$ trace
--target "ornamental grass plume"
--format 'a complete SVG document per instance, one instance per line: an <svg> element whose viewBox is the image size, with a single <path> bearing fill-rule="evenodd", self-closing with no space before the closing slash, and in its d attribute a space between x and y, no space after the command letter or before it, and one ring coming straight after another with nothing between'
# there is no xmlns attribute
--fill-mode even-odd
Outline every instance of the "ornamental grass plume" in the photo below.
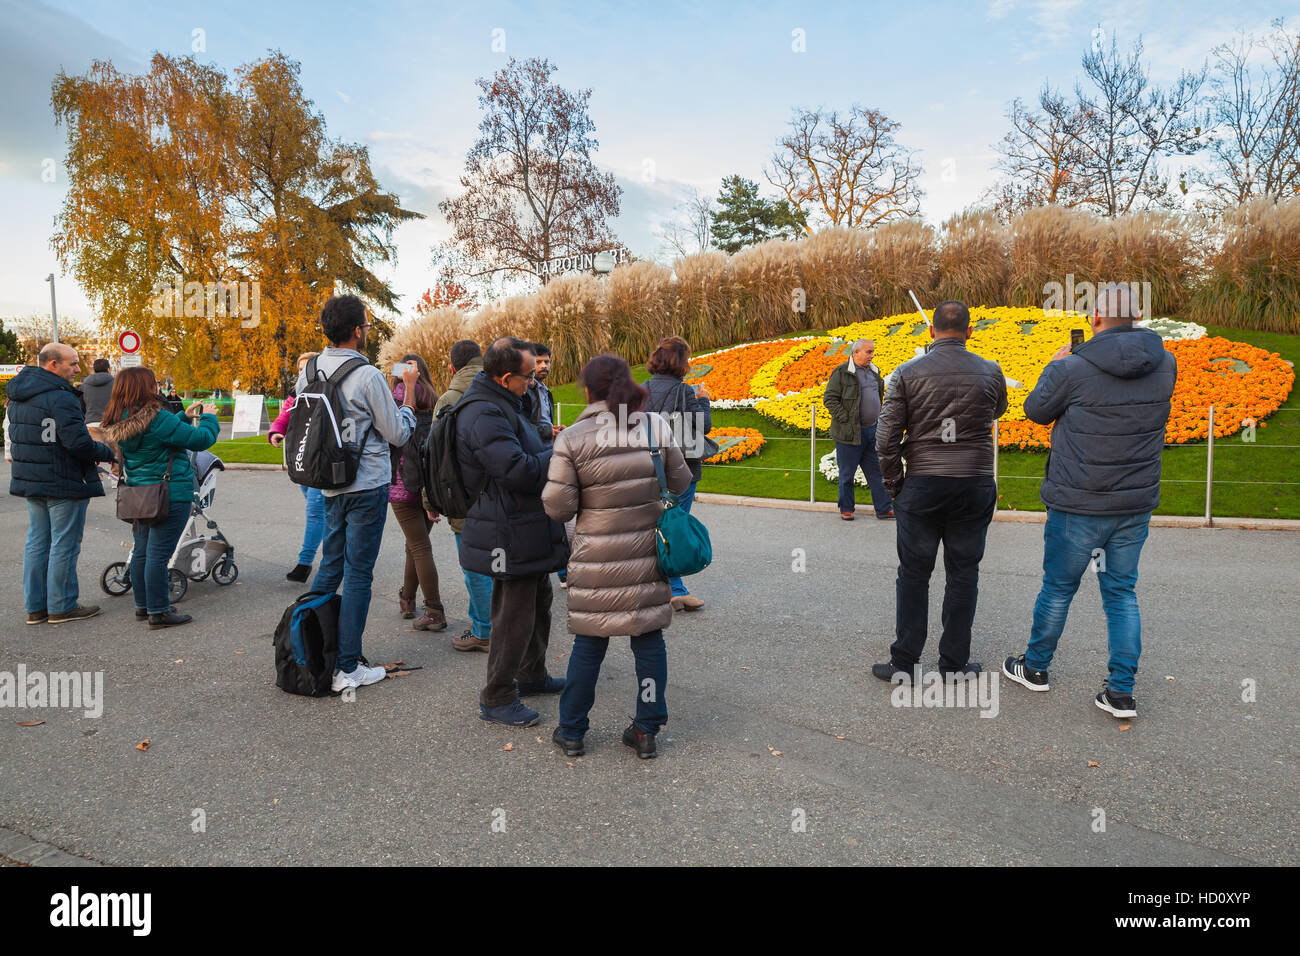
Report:
<svg viewBox="0 0 1300 956"><path fill-rule="evenodd" d="M662 338L673 334L673 309L675 292L670 269L654 261L640 260L613 270L604 282L604 305L609 325L610 350L636 364L645 360Z"/></svg>
<svg viewBox="0 0 1300 956"><path fill-rule="evenodd" d="M1105 243L1105 228L1095 216L1084 210L1049 205L1026 210L1011 222L1009 305L1042 308L1045 299L1044 286L1050 283L1065 284L1067 275L1073 274L1075 283L1118 280L1098 274L1099 254ZM1073 308L1073 303L1064 303L1066 309Z"/></svg>
<svg viewBox="0 0 1300 956"><path fill-rule="evenodd" d="M878 314L879 297L868 270L869 249L871 242L868 231L843 227L829 227L813 233L809 238L792 244L792 252L799 257L799 268L808 297L809 321L805 328L824 328L838 324L845 324Z"/></svg>
<svg viewBox="0 0 1300 956"><path fill-rule="evenodd" d="M875 286L875 316L906 312L914 307L908 292L912 291L921 301L933 303L939 277L936 235L933 228L915 219L906 219L882 225L870 230L865 267Z"/></svg>
<svg viewBox="0 0 1300 956"><path fill-rule="evenodd" d="M788 240L770 240L742 250L731 256L728 265L729 284L736 307L735 315L741 321L735 333L749 338L767 338L807 328L810 314L807 291L801 272L796 243Z"/></svg>
<svg viewBox="0 0 1300 956"><path fill-rule="evenodd" d="M742 340L733 337L733 304L729 286L727 254L712 249L684 257L675 263L674 270L677 279L673 315L674 332L690 343L693 351L729 345ZM644 361L644 354L637 361Z"/></svg>
<svg viewBox="0 0 1300 956"><path fill-rule="evenodd" d="M1150 314L1143 318L1179 314L1186 305L1187 294L1197 266L1191 231L1186 216L1160 211L1143 211L1122 216L1104 223L1104 240L1097 267L1101 281L1124 283L1151 283Z"/></svg>
<svg viewBox="0 0 1300 956"><path fill-rule="evenodd" d="M547 344L552 352L553 379L558 382L573 381L588 358L608 351L610 346L609 323L603 300L602 281L589 274L555 278L530 300L532 309L529 338Z"/></svg>
<svg viewBox="0 0 1300 956"><path fill-rule="evenodd" d="M398 328L390 339L381 347L378 358L380 368L387 370L407 352L418 354L426 360L433 383L440 393L445 388L450 377L447 367L447 360L452 344L459 340L471 337L469 319L463 311L455 307L444 307L419 313L414 319Z"/></svg>
<svg viewBox="0 0 1300 956"><path fill-rule="evenodd" d="M954 215L943 224L938 253L939 282L934 301L958 300L971 305L1004 304L1008 299L1011 272L1010 233L1006 224L1000 222L992 210L973 209Z"/></svg>
<svg viewBox="0 0 1300 956"><path fill-rule="evenodd" d="M1300 196L1279 201L1266 197L1247 202L1227 213L1217 225L1215 247L1206 258L1203 278L1190 298L1190 316L1196 321L1240 328L1300 334Z"/></svg>

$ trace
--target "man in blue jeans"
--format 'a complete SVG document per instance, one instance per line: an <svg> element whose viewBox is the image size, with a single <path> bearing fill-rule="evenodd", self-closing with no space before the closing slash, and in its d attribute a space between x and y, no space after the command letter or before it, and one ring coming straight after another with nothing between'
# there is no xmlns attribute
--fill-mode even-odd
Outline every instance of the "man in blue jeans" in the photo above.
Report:
<svg viewBox="0 0 1300 956"><path fill-rule="evenodd" d="M1120 719L1137 716L1133 692L1141 645L1141 624L1135 588L1141 550L1148 533L1149 517L1159 502L1161 457L1177 370L1176 361L1156 333L1132 326L1136 313L1129 285L1108 285L1099 290L1091 325L1094 336L1072 350L1067 343L1055 354L1025 402L1026 417L1041 424L1052 424L1052 447L1040 496L1047 508L1042 586L1034 607L1030 639L1025 654L1004 660L1003 674L1032 691L1048 691L1048 671L1081 578L1088 570L1096 573L1108 624L1109 676L1095 700L1097 707Z"/></svg>
<svg viewBox="0 0 1300 956"><path fill-rule="evenodd" d="M418 371L412 366L403 376L408 403L397 408L383 372L367 363L346 375L340 387L345 421L363 447L354 482L343 489L324 489L325 535L322 544L322 560L312 584L312 592L330 594L342 587L338 626L338 653L331 687L336 693L377 682L385 678L384 667L361 666L362 639L371 598L373 572L388 511L388 488L391 471L389 445L404 446L417 424L412 405ZM332 345L313 360L318 373L328 377L349 361L362 358L369 324L364 303L353 295L331 297L322 310L320 327ZM299 375L295 392L301 398L308 385L309 364Z"/></svg>
<svg viewBox="0 0 1300 956"><path fill-rule="evenodd" d="M105 444L93 440L86 429L82 400L72 384L80 368L76 351L65 344L51 343L40 350L36 367L26 367L7 384L9 431L13 461L9 494L26 498L29 516L29 528L23 559L23 579L27 624L62 623L87 619L99 613L98 606L80 606L77 568L89 498L104 495L95 462L113 460L113 453Z"/></svg>
<svg viewBox="0 0 1300 956"><path fill-rule="evenodd" d="M830 435L835 440L839 488L838 503L842 520L853 520L855 508L855 478L860 466L867 480L876 517L883 520L895 517L892 499L884 485L875 444L878 421L885 391L883 379L872 361L875 349L872 340L861 339L853 343L850 359L832 371L824 393L823 403L832 416Z"/></svg>

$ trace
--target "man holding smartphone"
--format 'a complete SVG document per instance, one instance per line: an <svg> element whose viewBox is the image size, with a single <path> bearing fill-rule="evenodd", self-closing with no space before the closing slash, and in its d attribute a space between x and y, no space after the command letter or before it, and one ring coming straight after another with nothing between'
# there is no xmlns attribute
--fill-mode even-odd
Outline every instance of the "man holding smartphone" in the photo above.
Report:
<svg viewBox="0 0 1300 956"><path fill-rule="evenodd" d="M1161 457L1178 366L1158 334L1132 326L1137 317L1130 287L1121 283L1099 289L1092 322L1093 338L1061 347L1043 371L1024 406L1027 419L1052 427L1051 450L1040 496L1047 508L1042 586L1034 607L1030 639L1025 654L1004 660L1003 674L1032 691L1048 691L1048 670L1082 576L1089 570L1096 572L1107 620L1109 651L1109 677L1095 699L1096 706L1120 719L1137 716L1133 688L1141 646L1141 625L1135 589L1140 553L1147 536L1150 515L1159 502Z"/></svg>

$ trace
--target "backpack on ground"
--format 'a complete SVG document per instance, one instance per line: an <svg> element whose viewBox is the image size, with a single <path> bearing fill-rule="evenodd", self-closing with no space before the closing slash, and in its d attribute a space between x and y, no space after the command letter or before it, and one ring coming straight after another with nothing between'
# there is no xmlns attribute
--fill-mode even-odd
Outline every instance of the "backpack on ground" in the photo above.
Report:
<svg viewBox="0 0 1300 956"><path fill-rule="evenodd" d="M309 593L300 597L286 609L274 634L276 685L288 693L319 697L330 693L338 651L338 615L341 598L338 594Z"/></svg>
<svg viewBox="0 0 1300 956"><path fill-rule="evenodd" d="M424 487L424 474L423 461L424 447L434 420L432 411L415 412L417 424L407 442L399 449L394 449L394 454L397 458L397 472L407 490L416 494Z"/></svg>
<svg viewBox="0 0 1300 956"><path fill-rule="evenodd" d="M462 400L444 410L434 419L425 443L422 458L425 492L435 511L452 519L465 519L470 508L482 493L487 485L471 490L466 485L457 454L457 437L458 419L462 409L473 403Z"/></svg>
<svg viewBox="0 0 1300 956"><path fill-rule="evenodd" d="M366 429L359 443L355 441L354 424L345 413L341 395L342 382L354 371L369 364L364 358L353 358L339 366L330 377L318 377L317 358L313 357L306 366L306 382L291 410L284 443L286 465L292 482L326 491L342 488L353 483L370 429Z"/></svg>

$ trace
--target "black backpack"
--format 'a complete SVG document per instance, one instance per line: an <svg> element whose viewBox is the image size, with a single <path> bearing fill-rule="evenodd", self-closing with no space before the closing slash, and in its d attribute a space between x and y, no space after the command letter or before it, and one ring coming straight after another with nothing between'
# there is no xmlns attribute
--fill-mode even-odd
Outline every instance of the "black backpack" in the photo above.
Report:
<svg viewBox="0 0 1300 956"><path fill-rule="evenodd" d="M417 495L424 486L424 478L423 457L425 444L433 424L434 418L432 411L415 412L417 425L403 447L393 449L396 470L407 490Z"/></svg>
<svg viewBox="0 0 1300 956"><path fill-rule="evenodd" d="M330 694L338 650L338 615L341 598L338 594L322 594L312 592L300 597L286 609L274 634L276 685L288 693L318 697Z"/></svg>
<svg viewBox="0 0 1300 956"><path fill-rule="evenodd" d="M487 483L472 492L466 486L457 454L457 422L460 412L472 402L461 401L452 406L444 408L433 421L424 444L422 457L424 490L434 510L448 518L463 519L485 488Z"/></svg>
<svg viewBox="0 0 1300 956"><path fill-rule="evenodd" d="M332 490L349 486L354 480L370 429L369 425L359 443L348 439L351 432L341 399L341 384L352 372L369 364L364 358L349 359L329 377L318 377L317 357L308 361L305 376L307 382L293 404L285 437L285 459L290 479L296 483L319 489Z"/></svg>

